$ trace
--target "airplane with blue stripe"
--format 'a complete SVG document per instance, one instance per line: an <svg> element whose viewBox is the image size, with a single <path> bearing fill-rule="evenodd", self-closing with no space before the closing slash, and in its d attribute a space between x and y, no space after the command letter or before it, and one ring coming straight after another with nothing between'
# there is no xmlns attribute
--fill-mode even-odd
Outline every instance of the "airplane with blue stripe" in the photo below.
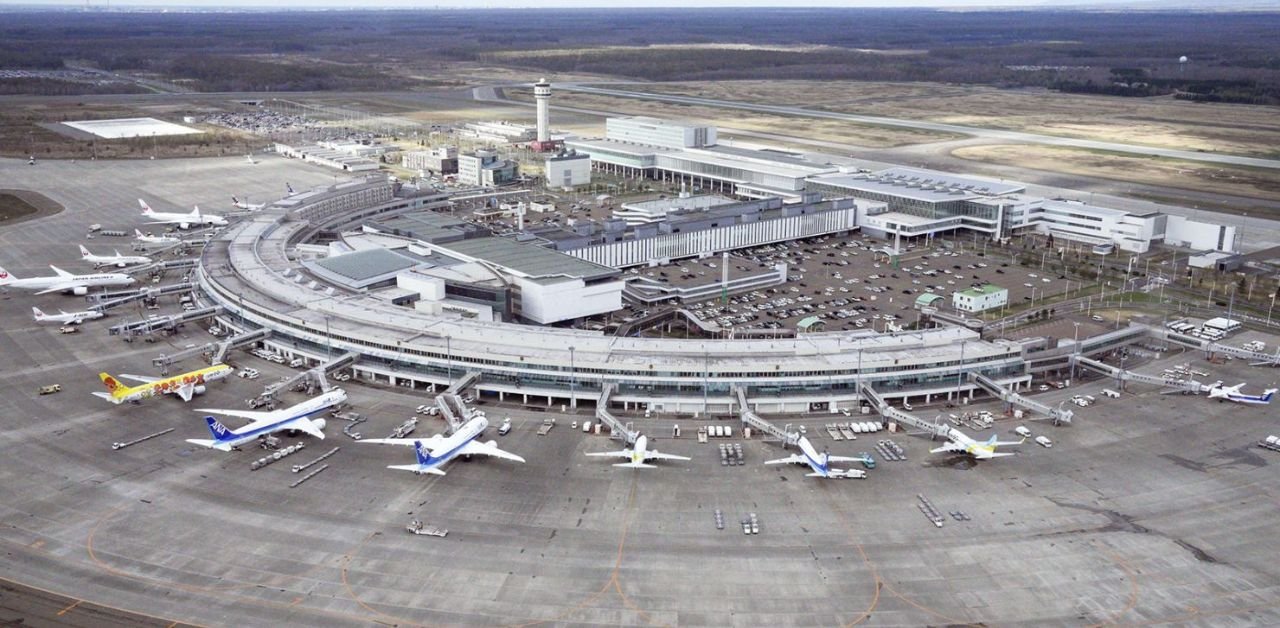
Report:
<svg viewBox="0 0 1280 628"><path fill-rule="evenodd" d="M341 389L334 389L321 395L285 409L267 412L209 409L199 409L197 411L251 419L249 424L233 431L211 416L206 416L205 420L212 435L213 440L189 439L186 442L218 450L227 451L275 432L296 430L321 439L325 438L323 430L327 422L322 418L312 418L346 401L348 395Z"/></svg>
<svg viewBox="0 0 1280 628"><path fill-rule="evenodd" d="M486 455L522 463L527 462L522 457L500 449L496 445L496 441L481 442L476 440L488 426L487 420L482 415L464 422L452 435L446 437L438 434L426 439L402 438L369 439L361 440L362 443L388 444L413 446L416 456L417 464L403 465L388 465L390 469L410 471L419 474L446 475L439 467L460 455Z"/></svg>
<svg viewBox="0 0 1280 628"><path fill-rule="evenodd" d="M1223 386L1219 382L1207 388L1209 398L1248 404L1261 405L1269 404L1277 388L1265 389L1261 395L1249 395L1241 393L1244 383L1229 387Z"/></svg>
<svg viewBox="0 0 1280 628"><path fill-rule="evenodd" d="M822 454L818 454L806 437L801 436L797 444L802 452L785 458L766 461L764 464L770 465L777 464L806 464L812 469L811 473L806 474L807 477L818 477L830 479L857 478L862 478L866 476L865 472L857 469L839 469L830 467L830 463L837 462L861 462L865 458L859 457L833 456L824 451Z"/></svg>

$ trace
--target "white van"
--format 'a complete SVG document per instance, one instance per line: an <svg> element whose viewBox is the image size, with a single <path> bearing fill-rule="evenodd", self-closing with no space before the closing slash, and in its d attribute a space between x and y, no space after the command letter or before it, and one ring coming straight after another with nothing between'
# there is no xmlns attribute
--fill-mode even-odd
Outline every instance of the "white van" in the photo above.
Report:
<svg viewBox="0 0 1280 628"><path fill-rule="evenodd" d="M1046 448L1052 448L1052 441L1048 438L1044 436L1039 436L1034 439L1036 443Z"/></svg>
<svg viewBox="0 0 1280 628"><path fill-rule="evenodd" d="M1032 432L1024 426L1019 426L1014 429L1016 434L1024 438L1029 438L1032 436Z"/></svg>
<svg viewBox="0 0 1280 628"><path fill-rule="evenodd" d="M1113 398L1119 398L1121 393L1108 389L1104 389L1100 392L1106 397Z"/></svg>

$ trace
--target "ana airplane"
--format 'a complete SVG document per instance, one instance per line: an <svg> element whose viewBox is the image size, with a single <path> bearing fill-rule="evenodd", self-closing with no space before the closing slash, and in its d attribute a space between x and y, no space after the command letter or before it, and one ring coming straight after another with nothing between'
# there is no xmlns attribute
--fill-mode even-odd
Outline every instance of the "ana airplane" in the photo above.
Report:
<svg viewBox="0 0 1280 628"><path fill-rule="evenodd" d="M522 457L499 449L494 441L483 443L475 440L489 425L485 417L476 417L465 422L451 435L447 437L438 434L426 439L398 438L376 439L366 439L358 442L414 446L418 463L410 465L389 465L390 469L405 470L420 474L446 475L438 468L459 455L473 455L477 454L498 457L522 463L526 462Z"/></svg>
<svg viewBox="0 0 1280 628"><path fill-rule="evenodd" d="M287 197L288 196L292 196L296 194L297 194L288 182L286 182Z"/></svg>
<svg viewBox="0 0 1280 628"><path fill-rule="evenodd" d="M69 313L59 309L59 314L46 314L38 308L33 306L32 308L34 321L61 324L79 324L86 320L92 320L101 318L105 315L101 312L90 310Z"/></svg>
<svg viewBox="0 0 1280 628"><path fill-rule="evenodd" d="M1269 404L1273 396L1277 389L1273 388L1264 390L1261 395L1247 395L1240 392L1242 387L1246 384L1242 383L1234 386L1227 387L1217 383L1207 389L1209 399L1218 399L1221 401L1230 401L1240 403L1263 405Z"/></svg>
<svg viewBox="0 0 1280 628"><path fill-rule="evenodd" d="M619 451L586 453L587 456L625 458L630 462L616 463L612 466L620 467L641 468L656 468L651 464L645 464L650 460L680 460L687 461L691 459L683 456L662 453L655 450L647 450L647 436L639 435L633 448L625 448Z"/></svg>
<svg viewBox="0 0 1280 628"><path fill-rule="evenodd" d="M227 451L256 439L277 432L294 430L306 433L319 439L325 439L323 431L327 421L323 418L311 418L347 401L347 394L341 389L335 389L285 409L267 412L212 409L199 409L195 411L251 419L250 423L238 429L231 430L211 416L204 417L214 440L188 439L186 442L210 448Z"/></svg>
<svg viewBox="0 0 1280 628"><path fill-rule="evenodd" d="M225 364L219 364L170 377L162 378L122 374L121 377L144 383L134 386L126 386L107 373L100 373L100 378L109 392L97 392L91 393L115 404L139 401L143 399L162 394L176 394L188 403L195 395L203 393L207 383L225 378L233 372L233 368Z"/></svg>
<svg viewBox="0 0 1280 628"><path fill-rule="evenodd" d="M266 203L260 204L251 204L247 202L239 201L233 194L232 198L234 207L249 211L260 211L268 205Z"/></svg>
<svg viewBox="0 0 1280 628"><path fill-rule="evenodd" d="M930 453L950 452L957 453L966 453L979 460L983 460L998 457L1016 455L1008 452L996 453L996 447L1002 445L1018 445L1024 442L1025 438L1018 441L1005 442L997 440L997 436L993 435L985 442L976 441L957 429L951 428L947 436L950 442L941 447L930 450Z"/></svg>
<svg viewBox="0 0 1280 628"><path fill-rule="evenodd" d="M71 291L75 295L85 296L90 288L127 286L133 284L135 280L127 275L120 273L106 273L83 275L75 275L50 265L55 274L51 276L20 279L0 268L0 287L8 287L37 290L36 294Z"/></svg>
<svg viewBox="0 0 1280 628"><path fill-rule="evenodd" d="M142 256L122 256L117 249L114 256L93 255L84 245L79 246L82 256L82 260L94 264L95 268L107 265L113 265L120 268L123 268L129 265L146 264L152 261L150 257Z"/></svg>
<svg viewBox="0 0 1280 628"><path fill-rule="evenodd" d="M224 226L228 224L227 220L222 216L202 213L197 205L191 213L155 212L143 200L139 199L143 216L153 220L149 224L177 224L179 228L186 229L192 226L202 226L206 225L217 226Z"/></svg>
<svg viewBox="0 0 1280 628"><path fill-rule="evenodd" d="M767 461L763 464L807 464L813 472L805 475L809 477L819 477L831 479L858 477L864 477L864 473L859 470L832 469L829 465L833 462L860 462L864 458L858 457L832 456L825 452L818 454L806 437L801 436L798 443L801 453L784 458Z"/></svg>
<svg viewBox="0 0 1280 628"><path fill-rule="evenodd" d="M144 234L139 230L135 229L136 238L135 239L141 242L153 244L177 244L181 242L181 239L173 236Z"/></svg>

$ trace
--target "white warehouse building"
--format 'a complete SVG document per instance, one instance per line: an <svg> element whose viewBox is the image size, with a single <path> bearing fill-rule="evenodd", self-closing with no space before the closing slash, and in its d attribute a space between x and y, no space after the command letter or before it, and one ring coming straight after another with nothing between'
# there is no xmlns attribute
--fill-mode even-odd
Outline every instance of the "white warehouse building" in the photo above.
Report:
<svg viewBox="0 0 1280 628"><path fill-rule="evenodd" d="M546 157L544 170L547 187L571 188L591 184L591 163L589 155L570 150L566 153Z"/></svg>
<svg viewBox="0 0 1280 628"><path fill-rule="evenodd" d="M953 293L953 300L952 304L957 310L976 313L1001 307L1008 303L1008 290L991 284L987 284L982 286Z"/></svg>

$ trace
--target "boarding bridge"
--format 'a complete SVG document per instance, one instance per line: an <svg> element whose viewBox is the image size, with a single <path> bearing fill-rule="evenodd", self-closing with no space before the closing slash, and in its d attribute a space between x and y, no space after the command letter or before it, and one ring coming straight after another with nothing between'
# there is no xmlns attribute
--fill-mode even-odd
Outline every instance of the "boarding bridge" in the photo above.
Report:
<svg viewBox="0 0 1280 628"><path fill-rule="evenodd" d="M337 370L351 365L358 359L359 353L349 352L309 369L300 372L284 381L268 385L260 398L273 399L278 392L302 384L308 389L317 388L327 393L332 388L326 376ZM260 338L253 338L242 341L238 340L252 334L245 334L232 339L239 341L241 345L254 342Z"/></svg>
<svg viewBox="0 0 1280 628"><path fill-rule="evenodd" d="M1089 369L1115 379L1119 388L1123 390L1127 382L1138 382L1168 388L1176 392L1200 393L1206 386L1196 380L1185 380L1167 379L1163 377L1142 374L1112 366L1084 356L1076 355L1071 358L1077 366Z"/></svg>
<svg viewBox="0 0 1280 628"><path fill-rule="evenodd" d="M1274 354L1261 353L1227 345L1212 341L1190 337L1182 334L1172 333L1165 329L1151 328L1148 334L1155 338L1190 348L1204 351L1208 354L1220 353L1235 358L1250 361L1251 366L1280 366L1280 351Z"/></svg>
<svg viewBox="0 0 1280 628"><path fill-rule="evenodd" d="M160 330L172 330L183 324L217 316L222 314L222 306L213 306L189 311L181 314L155 317L133 322L119 324L108 328L109 335L126 335L131 337L153 333Z"/></svg>
<svg viewBox="0 0 1280 628"><path fill-rule="evenodd" d="M448 430L450 434L457 430L466 419L468 415L467 409L460 396L455 393L446 391L435 398L436 404L440 411L442 418L444 418L448 426Z"/></svg>
<svg viewBox="0 0 1280 628"><path fill-rule="evenodd" d="M924 431L932 436L940 436L947 437L950 429L948 426L936 423L931 423L889 405L869 384L860 383L858 389L862 398L870 403L882 417L913 428Z"/></svg>
<svg viewBox="0 0 1280 628"><path fill-rule="evenodd" d="M182 350L172 354L162 354L152 360L153 365L162 369L162 373L172 364L206 352L212 355L211 364L219 364L224 362L226 354L229 350L248 345L268 338L271 334L270 329L262 328L221 341L211 342L201 346Z"/></svg>
<svg viewBox="0 0 1280 628"><path fill-rule="evenodd" d="M615 383L607 382L602 385L602 389L596 405L595 417L599 422L608 426L611 438L620 438L626 442L627 446L632 446L640 434L639 431L633 430L630 424L624 424L609 412L608 407L609 398L616 387Z"/></svg>
<svg viewBox="0 0 1280 628"><path fill-rule="evenodd" d="M446 389L445 393L455 395L459 394L467 388L479 381L484 372L477 370L472 370L465 373L462 378L454 382Z"/></svg>
<svg viewBox="0 0 1280 628"><path fill-rule="evenodd" d="M1064 423L1071 423L1073 413L1070 409L1054 408L1028 398L1002 385L988 377L978 372L970 372L969 379L990 394L1009 404L1018 406L1051 418L1056 426Z"/></svg>
<svg viewBox="0 0 1280 628"><path fill-rule="evenodd" d="M87 309L102 312L108 309L140 300L176 294L190 293L194 288L192 283L181 283L164 286L151 287L128 291L92 294L85 297L93 304Z"/></svg>
<svg viewBox="0 0 1280 628"><path fill-rule="evenodd" d="M795 446L802 436L796 432L790 432L776 426L758 415L750 409L744 389L736 384L731 387L740 407L740 418L744 426L750 427L776 438L786 446Z"/></svg>

